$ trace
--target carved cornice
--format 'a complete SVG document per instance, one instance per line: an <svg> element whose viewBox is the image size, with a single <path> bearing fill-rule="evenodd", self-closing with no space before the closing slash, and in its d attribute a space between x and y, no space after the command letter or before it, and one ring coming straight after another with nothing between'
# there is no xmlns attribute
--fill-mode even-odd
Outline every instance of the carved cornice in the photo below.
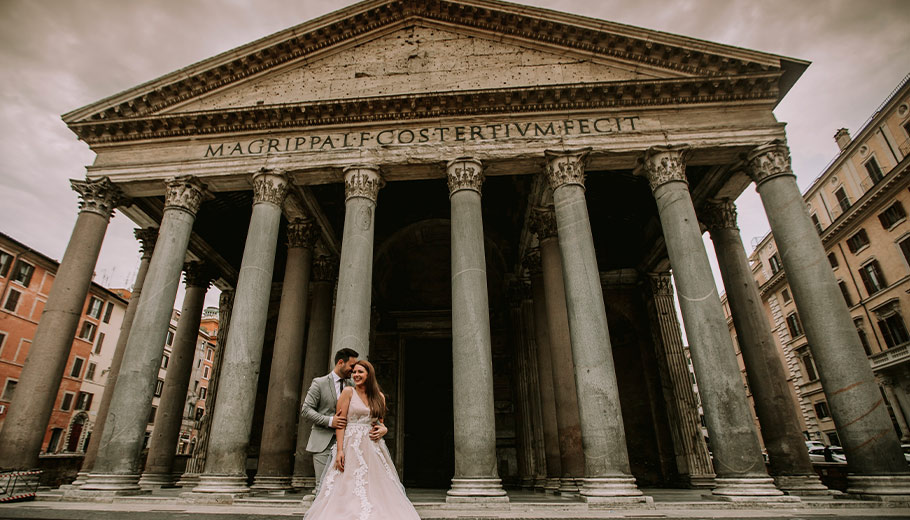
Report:
<svg viewBox="0 0 910 520"><path fill-rule="evenodd" d="M555 213L553 206L547 206L543 207L536 207L532 209L529 218L529 227L531 231L537 235L539 242L548 238L553 238L557 236L557 223Z"/></svg>
<svg viewBox="0 0 910 520"><path fill-rule="evenodd" d="M148 227L146 228L138 228L134 229L134 235L136 239L140 241L141 259L148 259L152 256L158 236L158 227Z"/></svg>
<svg viewBox="0 0 910 520"><path fill-rule="evenodd" d="M338 277L339 265L338 258L333 256L320 256L313 261L312 272L313 280L316 282L332 282Z"/></svg>
<svg viewBox="0 0 910 520"><path fill-rule="evenodd" d="M186 211L194 215L196 214L202 202L209 194L204 184L194 177L190 176L182 176L170 179L166 182L165 205L165 209L178 209Z"/></svg>
<svg viewBox="0 0 910 520"><path fill-rule="evenodd" d="M303 248L312 249L319 236L319 228L315 224L313 219L295 219L289 223L287 228L288 248Z"/></svg>
<svg viewBox="0 0 910 520"><path fill-rule="evenodd" d="M377 167L371 166L356 165L345 168L343 172L345 185L345 200L357 197L367 198L375 203L377 200L378 192L385 184Z"/></svg>
<svg viewBox="0 0 910 520"><path fill-rule="evenodd" d="M584 187L584 180L586 161L590 148L575 150L555 151L545 150L545 156L547 161L545 172L549 185L554 191L560 187L568 185L578 185Z"/></svg>
<svg viewBox="0 0 910 520"><path fill-rule="evenodd" d="M207 289L213 280L217 278L217 274L211 266L204 262L194 261L184 263L184 278L186 287L199 287Z"/></svg>
<svg viewBox="0 0 910 520"><path fill-rule="evenodd" d="M576 110L646 107L767 100L772 102L778 98L780 72L737 77L703 78L587 83L396 95L211 110L173 114L114 115L100 119L69 123L69 128L89 144L196 135L210 135L272 129L285 129L345 124L390 122L477 115L561 112Z"/></svg>
<svg viewBox="0 0 910 520"><path fill-rule="evenodd" d="M673 287L671 273L657 273L655 274L649 274L648 277L652 294L656 296L672 297L674 292Z"/></svg>
<svg viewBox="0 0 910 520"><path fill-rule="evenodd" d="M123 194L119 187L112 183L108 177L102 177L96 180L80 180L70 179L71 188L80 195L79 208L80 212L88 212L97 214L109 220L114 209L124 201Z"/></svg>
<svg viewBox="0 0 910 520"><path fill-rule="evenodd" d="M647 150L640 160L636 173L647 178L652 191L669 182L678 181L688 183L685 173L685 162L688 152L685 147L653 147Z"/></svg>
<svg viewBox="0 0 910 520"><path fill-rule="evenodd" d="M751 151L746 158L746 169L747 173L757 186L775 177L788 175L794 176L791 167L789 149L783 140L774 140L774 141L758 147Z"/></svg>
<svg viewBox="0 0 910 520"><path fill-rule="evenodd" d="M528 270L529 274L532 276L542 273L542 261L539 248L533 248L527 252L522 260L523 267Z"/></svg>
<svg viewBox="0 0 910 520"><path fill-rule="evenodd" d="M289 186L289 181L287 175L282 172L270 170L264 168L253 175L252 179L253 191L254 191L253 204L262 203L270 203L275 205L281 207L288 192Z"/></svg>
<svg viewBox="0 0 910 520"><path fill-rule="evenodd" d="M462 190L472 190L480 194L482 185L484 181L483 165L479 160L469 157L462 157L451 161L446 165L447 180L450 196L456 192Z"/></svg>
<svg viewBox="0 0 910 520"><path fill-rule="evenodd" d="M727 198L723 200L717 200L707 201L704 205L698 216L701 221L711 233L724 229L729 229L738 230L737 221L737 211L735 203Z"/></svg>

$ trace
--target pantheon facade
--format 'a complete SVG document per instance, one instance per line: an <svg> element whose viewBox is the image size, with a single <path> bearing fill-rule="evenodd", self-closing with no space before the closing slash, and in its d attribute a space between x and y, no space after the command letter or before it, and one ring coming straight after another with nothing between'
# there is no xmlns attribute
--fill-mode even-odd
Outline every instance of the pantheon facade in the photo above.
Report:
<svg viewBox="0 0 910 520"><path fill-rule="evenodd" d="M67 493L81 499L135 493L178 483L190 497L220 497L311 486L314 475L304 447L309 425L298 422L301 389L329 369L331 353L347 346L374 362L389 403L387 440L406 486L445 488L448 502L507 502L510 486L579 496L588 502L649 502L639 486L705 486L719 500L798 502L800 495L829 494L812 469L790 398L736 225L735 199L747 188L760 193L850 466L848 493L876 500L910 494L908 466L791 169L785 129L772 112L809 64L801 60L495 0L367 0L200 62L64 115L68 127L98 155L83 179L70 181L82 199L75 227L0 439L0 468L34 469L56 387L109 219L115 209L139 225L143 258L116 362L117 382L104 399L83 472ZM214 283L223 293L212 412L202 418L203 435L185 472L175 472L173 454L189 375L174 349L145 465L142 445L171 312L184 271L187 294L175 343L197 329L205 291ZM741 342L754 395L763 402L760 434L754 423L701 235L711 229ZM678 298L690 352L683 345L673 299ZM692 390L690 359L698 382L699 402Z"/></svg>

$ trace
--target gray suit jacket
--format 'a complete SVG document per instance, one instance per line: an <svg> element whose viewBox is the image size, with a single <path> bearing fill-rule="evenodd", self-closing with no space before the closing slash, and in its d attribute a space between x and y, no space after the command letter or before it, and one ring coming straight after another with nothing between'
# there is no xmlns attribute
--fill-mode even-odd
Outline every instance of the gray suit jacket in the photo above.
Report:
<svg viewBox="0 0 910 520"><path fill-rule="evenodd" d="M330 419L336 412L337 399L333 383L332 373L314 379L303 401L301 412L306 419L313 423L306 450L312 453L318 453L324 451L335 437L335 429L329 426ZM353 386L351 379L345 379L345 386Z"/></svg>

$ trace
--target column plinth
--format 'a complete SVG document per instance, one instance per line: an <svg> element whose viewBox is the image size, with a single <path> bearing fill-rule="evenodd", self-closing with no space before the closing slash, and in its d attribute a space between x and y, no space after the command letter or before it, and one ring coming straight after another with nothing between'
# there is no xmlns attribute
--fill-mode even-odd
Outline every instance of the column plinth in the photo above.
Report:
<svg viewBox="0 0 910 520"><path fill-rule="evenodd" d="M46 302L30 348L27 361L20 374L16 391L0 434L0 470L32 470L38 468L38 457L72 345L105 233L114 208L122 201L121 191L106 177L94 181L71 181L72 188L80 194L79 212L73 231Z"/></svg>
<svg viewBox="0 0 910 520"><path fill-rule="evenodd" d="M279 227L282 213L281 205L288 191L288 178L284 173L263 169L252 176L254 196L252 212L234 299L230 330L224 350L221 370L226 376L219 383L219 397L215 406L204 472L191 492L213 494L248 494L246 467L247 452L254 411L256 390L262 353Z"/></svg>
<svg viewBox="0 0 910 520"><path fill-rule="evenodd" d="M790 165L789 150L781 140L754 149L746 158L747 171L755 183L763 204L788 280L835 424L845 452L849 471L847 492L864 498L897 494L910 495L910 474L891 421L847 307L826 258L824 247L810 219Z"/></svg>
<svg viewBox="0 0 910 520"><path fill-rule="evenodd" d="M717 476L712 497L727 500L763 500L770 496L783 497L783 493L774 486L766 471L758 438L729 333L688 188L685 172L685 149L665 147L651 149L644 155L638 173L646 176L654 195L679 296L679 300L709 432Z"/></svg>
<svg viewBox="0 0 910 520"><path fill-rule="evenodd" d="M553 192L559 249L561 254L572 356L575 366L586 368L575 372L576 388L584 388L584 396L578 400L581 433L585 464L580 494L584 500L601 502L609 496L619 502L633 501L650 502L636 486L630 470L623 423L602 290L584 192L584 172L588 149L546 153L547 160L546 175Z"/></svg>
<svg viewBox="0 0 910 520"><path fill-rule="evenodd" d="M492 362L486 271L480 189L484 179L482 163L474 158L460 158L447 163L447 174L451 211L452 335L455 442L455 474L446 498L447 502L481 501L486 502L507 502L508 498L502 487L497 471Z"/></svg>

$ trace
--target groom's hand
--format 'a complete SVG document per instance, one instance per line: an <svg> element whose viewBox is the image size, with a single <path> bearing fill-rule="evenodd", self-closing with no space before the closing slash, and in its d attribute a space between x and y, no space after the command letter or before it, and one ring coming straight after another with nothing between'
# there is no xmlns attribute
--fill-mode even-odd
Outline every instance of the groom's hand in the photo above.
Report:
<svg viewBox="0 0 910 520"><path fill-rule="evenodd" d="M369 436L372 441L378 441L387 434L388 430L386 426L381 423L377 423L370 429Z"/></svg>
<svg viewBox="0 0 910 520"><path fill-rule="evenodd" d="M342 429L346 427L346 421L347 423L346 417L344 417L336 415L332 420L334 429Z"/></svg>

